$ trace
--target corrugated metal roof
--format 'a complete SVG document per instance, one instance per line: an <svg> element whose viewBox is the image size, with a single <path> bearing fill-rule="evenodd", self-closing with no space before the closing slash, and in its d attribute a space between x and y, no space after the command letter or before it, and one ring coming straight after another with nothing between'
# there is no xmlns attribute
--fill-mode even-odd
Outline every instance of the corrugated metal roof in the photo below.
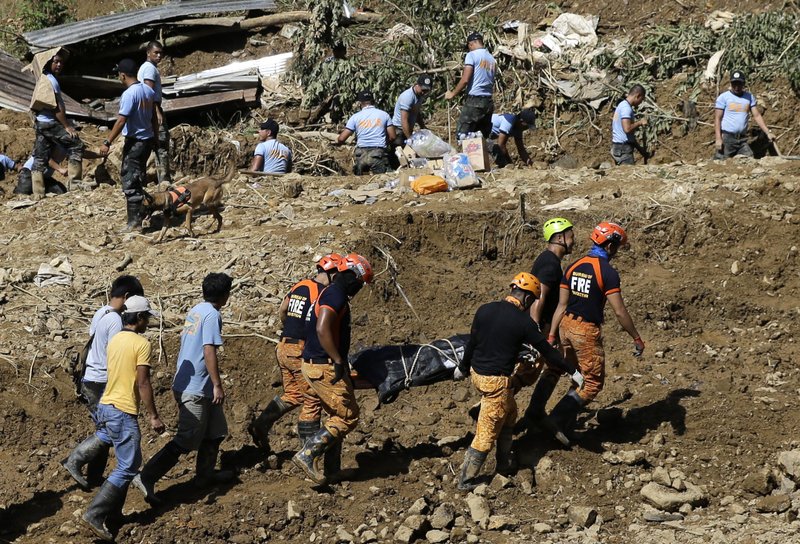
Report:
<svg viewBox="0 0 800 544"><path fill-rule="evenodd" d="M33 73L26 71L22 71L23 65L20 61L0 50L0 107L15 111L28 112L35 85L35 79ZM66 95L62 94L68 115L72 117L91 119L110 120L110 116L104 112L96 112L83 106L83 105Z"/></svg>
<svg viewBox="0 0 800 544"><path fill-rule="evenodd" d="M97 17L26 33L23 36L33 52L59 45L75 44L89 39L157 21L208 13L222 13L235 11L258 10L274 12L277 8L273 0L172 0L164 5L133 11Z"/></svg>

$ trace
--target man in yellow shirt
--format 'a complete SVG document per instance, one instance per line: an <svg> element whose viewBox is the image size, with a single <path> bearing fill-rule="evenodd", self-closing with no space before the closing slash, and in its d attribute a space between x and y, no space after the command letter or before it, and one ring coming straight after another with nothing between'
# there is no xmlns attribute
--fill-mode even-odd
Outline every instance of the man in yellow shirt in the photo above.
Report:
<svg viewBox="0 0 800 544"><path fill-rule="evenodd" d="M140 431L138 423L139 404L142 400L150 416L150 424L156 433L161 433L166 429L159 417L154 401L150 377L151 345L142 335L147 328L150 317L159 315L151 309L147 299L138 295L127 298L122 313L123 329L109 341L107 354L108 380L103 396L100 400L96 414L98 425L97 437L105 443L113 445L117 461L116 467L106 480L90 504L82 518L97 536L106 541L115 540L104 523L110 514L120 512L125 500L130 482L137 473L142 460Z"/></svg>

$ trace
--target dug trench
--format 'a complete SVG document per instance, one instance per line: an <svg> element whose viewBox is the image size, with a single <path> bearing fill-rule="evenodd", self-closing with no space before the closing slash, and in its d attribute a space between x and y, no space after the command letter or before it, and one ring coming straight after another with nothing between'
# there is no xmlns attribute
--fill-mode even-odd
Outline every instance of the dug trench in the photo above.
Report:
<svg viewBox="0 0 800 544"><path fill-rule="evenodd" d="M225 230L201 243L177 237L154 249L138 238L122 246L142 256L130 271L141 276L148 292L183 291L173 285L187 271L178 254L205 270L217 269L234 253L240 256L233 276L253 278L269 296L258 299L252 286L237 290L224 313L227 337L222 359L231 437L223 444L222 465L237 468L238 482L208 493L192 488L193 459L190 454L159 486L167 505L151 510L134 490L129 495L120 541L161 542L342 541L372 532L381 541L391 541L402 525L419 523L412 534L423 538L433 510L444 503L454 505L452 542L472 535L486 542L553 541L601 538L603 542L630 542L630 534L655 534L642 522L643 502L639 492L656 468L665 468L708 490L704 502L682 515L711 534L720 530L734 542L792 525L786 514L753 514L747 530L723 527L731 503L746 505L757 496L748 482L764 468L774 466L777 453L793 447L799 413L794 399L798 276L796 271L798 226L787 206L796 196L797 177L789 163L775 163L783 178L765 177L751 162L692 177L696 171L688 167L636 169L599 176L589 170L579 171L580 194L561 171L502 176L485 190L420 198L403 195L367 207L352 204L316 213L317 223L294 227L283 219L258 220L265 212L235 205L253 192L237 180L231 185ZM627 224L632 246L614 261L622 276L624 297L648 346L643 359L633 358L631 341L609 314L604 333L608 360L606 388L583 415L579 446L568 452L542 434L520 435L515 445L522 468L510 481L494 480L485 492L496 525L478 524L453 481L474 428L465 410L479 398L468 383L441 383L404 392L391 404L378 406L373 391L359 391L362 419L344 446L345 481L328 489L313 489L289 462L298 447L292 413L275 425L271 441L275 454L266 459L250 445L245 426L281 388L273 348L277 303L290 278L303 276L316 252L327 249L363 251L378 272L376 283L353 299L354 350L377 344L421 343L466 331L479 304L502 297L513 274L528 269L541 247L540 227L550 215L567 215L577 226L576 256L588 250L588 229L601 218L615 218ZM27 369L32 352L24 364L3 365L0 397L1 539L22 542L81 540L76 516L92 496L70 485L57 464L89 430L88 419L56 357ZM181 316L197 293L180 300L165 298L164 353L154 368L157 403L166 421L175 423L175 407L169 390ZM43 255L53 255L52 241L34 242L23 230L43 211L22 210L6 252L17 252L17 267L29 267ZM5 304L4 339L11 345L37 342L20 325L35 322L38 302L23 308L13 299ZM89 308L100 305L105 278L83 278L75 290L57 287ZM577 194L589 196L592 203L587 211L551 212L539 207ZM590 529L578 528L567 512L579 504L596 509L600 517ZM309 198L332 182L304 181L304 196L292 201L275 188L274 209ZM144 430L145 460L169 440ZM271 328L256 335L235 325L254 319L269 320ZM616 462L612 454L643 450L634 465ZM73 343L82 341L84 323L65 324ZM693 534L671 531L671 541L690 542ZM223 251L211 250L223 236L235 240ZM87 194L88 205L102 206L103 194ZM85 240L105 232L88 225ZM517 396L522 410L526 406L530 389ZM99 294L87 305L84 293L100 288ZM523 224L519 195L527 195ZM68 216L60 227L73 237ZM563 382L552 401L566 389Z"/></svg>

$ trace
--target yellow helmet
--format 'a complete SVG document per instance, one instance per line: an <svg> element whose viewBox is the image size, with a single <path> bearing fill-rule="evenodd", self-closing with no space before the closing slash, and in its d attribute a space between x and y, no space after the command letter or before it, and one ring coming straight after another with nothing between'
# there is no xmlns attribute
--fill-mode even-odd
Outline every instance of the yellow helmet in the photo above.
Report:
<svg viewBox="0 0 800 544"><path fill-rule="evenodd" d="M537 298L539 298L541 294L541 288L540 281L532 274L525 272L521 272L514 277L510 285L519 289L530 292Z"/></svg>

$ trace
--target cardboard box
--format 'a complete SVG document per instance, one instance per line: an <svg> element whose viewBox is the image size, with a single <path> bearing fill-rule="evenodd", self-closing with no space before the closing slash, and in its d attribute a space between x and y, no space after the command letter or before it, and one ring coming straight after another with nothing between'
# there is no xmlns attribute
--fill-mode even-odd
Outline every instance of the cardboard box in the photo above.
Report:
<svg viewBox="0 0 800 544"><path fill-rule="evenodd" d="M413 180L423 175L430 174L434 174L434 169L425 167L427 168L402 168L400 171L400 187L410 187Z"/></svg>
<svg viewBox="0 0 800 544"><path fill-rule="evenodd" d="M462 151L469 159L470 164L476 172L489 170L491 166L491 161L486 140L481 137L479 138L470 138L462 141Z"/></svg>

